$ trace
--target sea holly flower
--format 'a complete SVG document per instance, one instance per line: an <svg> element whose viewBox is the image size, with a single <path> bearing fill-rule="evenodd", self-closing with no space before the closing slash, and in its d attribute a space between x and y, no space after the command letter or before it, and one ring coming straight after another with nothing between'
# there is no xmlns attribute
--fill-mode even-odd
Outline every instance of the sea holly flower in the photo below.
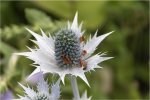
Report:
<svg viewBox="0 0 150 100"><path fill-rule="evenodd" d="M12 100L13 99L13 95L12 91L8 90L4 93L0 93L0 100Z"/></svg>
<svg viewBox="0 0 150 100"><path fill-rule="evenodd" d="M27 30L35 37L36 41L32 40L38 47L34 49L29 48L31 52L26 52L20 53L18 54L25 56L30 59L33 60L36 68L29 77L35 74L41 70L44 73L55 73L59 75L63 83L64 83L64 79L67 74L73 75L77 77L78 76L79 77L86 82L87 86L89 84L85 75L85 71L86 72L96 69L94 68L101 68L98 64L102 62L111 58L112 57L104 57L105 54L100 54L100 53L93 55L92 55L96 49L97 47L101 42L105 38L112 33L112 32L99 36L97 36L97 30L94 36L89 38L86 42L84 38L84 33L85 32L81 31L82 23L78 26L78 22L77 17L78 17L78 13L77 12L72 23L68 22L68 27L62 29L57 32L53 37L50 35L48 36L41 30L42 35L38 35L38 34L28 29Z"/></svg>
<svg viewBox="0 0 150 100"><path fill-rule="evenodd" d="M60 85L60 79L54 84L52 84L51 89L51 93L49 93L49 86L47 82L47 81L44 80L44 77L43 77L40 79L39 80L36 87L37 87L37 90L36 91L29 87L30 86L25 87L25 86L19 83L22 88L24 89L25 95L26 96L21 96L19 95L20 98L15 100L59 100L60 94L60 88L59 83Z"/></svg>
<svg viewBox="0 0 150 100"><path fill-rule="evenodd" d="M40 71L40 72L35 73L35 74L28 78L26 78L26 82L27 82L33 85L37 83L39 80L40 79L43 77L43 72Z"/></svg>

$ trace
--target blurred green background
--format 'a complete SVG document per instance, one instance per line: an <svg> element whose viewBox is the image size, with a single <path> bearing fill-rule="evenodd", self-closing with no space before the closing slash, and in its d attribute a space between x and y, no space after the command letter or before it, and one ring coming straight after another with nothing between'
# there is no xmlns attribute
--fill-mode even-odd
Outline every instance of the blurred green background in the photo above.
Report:
<svg viewBox="0 0 150 100"><path fill-rule="evenodd" d="M29 39L33 38L30 33L25 30L25 26L39 33L41 27L45 32L49 32L52 34L56 31L62 27L66 26L68 20L72 21L76 11L78 11L79 15L79 22L84 21L83 27L86 31L87 38L91 33L93 36L97 28L99 30L98 35L102 35L103 34L112 31L116 31L101 43L96 52L108 52L107 55L115 58L104 62L100 64L104 69L97 69L96 72L86 73L91 87L90 89L82 80L78 78L78 82L80 93L81 95L86 89L89 96L91 95L93 100L97 99L132 99L130 100L139 99L149 99L149 37L149 5L148 1L82 1L68 1L30 1L26 2L22 1L1 1L0 10L0 34L1 38L0 45L0 92L3 93L10 89L13 92L14 98L18 98L16 94L23 94L22 89L19 87L17 82L25 83L25 78L35 69L31 65L32 61L24 57L20 57L12 54L14 53L28 50L25 46L33 47L34 45ZM62 94L61 98L66 99L70 99L73 97L71 87L68 79L66 77L66 86L62 85Z"/></svg>

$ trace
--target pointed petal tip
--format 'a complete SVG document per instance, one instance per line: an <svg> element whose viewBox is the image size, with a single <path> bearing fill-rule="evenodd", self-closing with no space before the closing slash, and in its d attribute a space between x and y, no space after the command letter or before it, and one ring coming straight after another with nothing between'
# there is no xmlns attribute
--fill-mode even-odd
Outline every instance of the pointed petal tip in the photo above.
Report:
<svg viewBox="0 0 150 100"><path fill-rule="evenodd" d="M114 32L115 31L110 31L112 32L107 33L106 32L107 36Z"/></svg>
<svg viewBox="0 0 150 100"><path fill-rule="evenodd" d="M41 33L43 31L41 27L40 29Z"/></svg>
<svg viewBox="0 0 150 100"><path fill-rule="evenodd" d="M92 87L88 84L86 84L89 86L90 89Z"/></svg>
<svg viewBox="0 0 150 100"><path fill-rule="evenodd" d="M59 75L60 77L60 79L65 86L65 78L64 80L65 76L66 75Z"/></svg>
<svg viewBox="0 0 150 100"><path fill-rule="evenodd" d="M98 29L97 29L94 35L94 39L95 38L97 37Z"/></svg>
<svg viewBox="0 0 150 100"><path fill-rule="evenodd" d="M68 23L68 28L69 30L71 26L69 20Z"/></svg>
<svg viewBox="0 0 150 100"><path fill-rule="evenodd" d="M97 34L98 30L98 28L96 31Z"/></svg>
<svg viewBox="0 0 150 100"><path fill-rule="evenodd" d="M99 68L103 69L103 67L99 66L96 67Z"/></svg>
<svg viewBox="0 0 150 100"><path fill-rule="evenodd" d="M29 33L31 30L29 28L25 27L25 28Z"/></svg>
<svg viewBox="0 0 150 100"><path fill-rule="evenodd" d="M107 60L115 58L113 57L106 57Z"/></svg>
<svg viewBox="0 0 150 100"><path fill-rule="evenodd" d="M12 53L15 55L21 55L21 53Z"/></svg>
<svg viewBox="0 0 150 100"><path fill-rule="evenodd" d="M63 84L64 86L65 84L64 80L61 80Z"/></svg>
<svg viewBox="0 0 150 100"><path fill-rule="evenodd" d="M116 57L114 57L109 57L109 59L112 59Z"/></svg>
<svg viewBox="0 0 150 100"><path fill-rule="evenodd" d="M81 76L83 75L79 76L87 85L91 88L87 79L85 75Z"/></svg>
<svg viewBox="0 0 150 100"><path fill-rule="evenodd" d="M40 28L41 33L43 34L45 32Z"/></svg>
<svg viewBox="0 0 150 100"><path fill-rule="evenodd" d="M31 51L33 51L33 49L28 46L25 46Z"/></svg>
<svg viewBox="0 0 150 100"><path fill-rule="evenodd" d="M98 37L100 40L101 38L101 42L103 40L112 33L115 31L110 31L112 32L109 32ZM97 34L96 32L94 36Z"/></svg>
<svg viewBox="0 0 150 100"><path fill-rule="evenodd" d="M74 19L74 21L73 22L78 20L78 12L76 12Z"/></svg>
<svg viewBox="0 0 150 100"><path fill-rule="evenodd" d="M29 30L29 28L25 27L26 30Z"/></svg>
<svg viewBox="0 0 150 100"><path fill-rule="evenodd" d="M103 60L101 62L114 58L115 57L102 57Z"/></svg>
<svg viewBox="0 0 150 100"><path fill-rule="evenodd" d="M27 52L22 52L18 53L12 53L18 56L25 56Z"/></svg>
<svg viewBox="0 0 150 100"><path fill-rule="evenodd" d="M28 28L24 28L35 37L37 36L37 33L36 33Z"/></svg>
<svg viewBox="0 0 150 100"><path fill-rule="evenodd" d="M45 32L40 28L40 30L42 34L42 36L46 36Z"/></svg>
<svg viewBox="0 0 150 100"><path fill-rule="evenodd" d="M18 82L19 85L25 90L26 87L20 83Z"/></svg>
<svg viewBox="0 0 150 100"><path fill-rule="evenodd" d="M83 23L83 22L82 20L79 26L79 30L81 31Z"/></svg>
<svg viewBox="0 0 150 100"><path fill-rule="evenodd" d="M18 82L17 82L21 87L22 84Z"/></svg>
<svg viewBox="0 0 150 100"><path fill-rule="evenodd" d="M78 17L78 11L76 11L75 16Z"/></svg>
<svg viewBox="0 0 150 100"><path fill-rule="evenodd" d="M76 11L76 13L71 26L71 29L75 29L78 28L78 13Z"/></svg>

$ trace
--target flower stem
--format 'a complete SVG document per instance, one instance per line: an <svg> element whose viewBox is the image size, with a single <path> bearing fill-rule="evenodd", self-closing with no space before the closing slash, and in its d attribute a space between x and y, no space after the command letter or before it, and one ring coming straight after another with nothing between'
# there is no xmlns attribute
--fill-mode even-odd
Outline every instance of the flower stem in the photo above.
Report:
<svg viewBox="0 0 150 100"><path fill-rule="evenodd" d="M73 93L74 97L75 100L79 100L80 99L79 90L78 92L78 87L76 79L76 77L72 75L72 77L70 74L70 79Z"/></svg>

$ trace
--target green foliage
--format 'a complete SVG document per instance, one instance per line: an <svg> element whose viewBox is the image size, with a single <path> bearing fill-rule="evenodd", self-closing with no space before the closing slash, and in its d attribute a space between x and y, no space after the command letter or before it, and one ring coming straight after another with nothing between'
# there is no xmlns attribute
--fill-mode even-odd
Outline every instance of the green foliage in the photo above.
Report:
<svg viewBox="0 0 150 100"><path fill-rule="evenodd" d="M33 24L38 24L43 25L47 23L53 24L52 23L52 22L50 18L50 17L47 16L44 12L33 9L27 9L25 10L26 16L26 17L29 23L35 25ZM42 21L41 19L42 17Z"/></svg>
<svg viewBox="0 0 150 100"><path fill-rule="evenodd" d="M90 84L92 88L88 88L80 79L78 79L80 94L87 89L90 96L91 94L93 99L148 99L149 91L149 79L148 60L149 56L148 52L149 29L148 2L134 1L129 2L127 1L94 1L96 2L88 1L32 1L24 2L18 1L14 2L10 1L5 2L3 1L0 8L1 14L1 23L0 34L1 38L0 43L0 79L1 77L0 86L0 92L3 92L9 89L13 91L14 95L21 93L19 88L17 82L25 82L25 78L33 71L33 67L29 66L32 62L28 60L23 57L14 56L13 52L14 53L23 51L27 51L26 45L32 48L33 44L28 40L34 38L25 30L25 26L26 27L40 34L40 28L44 30L44 32L52 34L62 27L66 27L66 20L72 20L73 16L77 10L79 14L79 21L83 20L84 22L83 26L87 29L85 34L88 38L88 33L94 33L97 28L99 29L98 35L114 30L115 32L111 35L98 47L97 52L103 51L101 52L109 51L107 55L115 57L113 59L107 62L101 63L104 68L91 73L87 73L88 79ZM72 97L71 90L68 79L66 79L66 85L61 87L63 92L62 97L63 98L71 99ZM21 12L25 10L25 13Z"/></svg>

